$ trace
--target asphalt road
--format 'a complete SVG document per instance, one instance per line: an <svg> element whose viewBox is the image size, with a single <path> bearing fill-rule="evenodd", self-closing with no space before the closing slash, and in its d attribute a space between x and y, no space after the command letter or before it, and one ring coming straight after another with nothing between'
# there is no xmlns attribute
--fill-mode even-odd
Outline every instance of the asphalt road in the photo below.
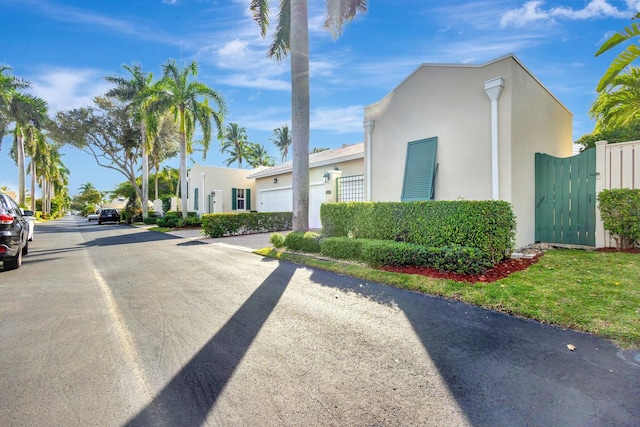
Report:
<svg viewBox="0 0 640 427"><path fill-rule="evenodd" d="M468 426L640 426L640 353L622 350L598 338L457 303L261 257L239 248L243 240L193 240L122 225L100 225L75 216L37 225L30 252L20 270L0 272L0 426Z"/></svg>

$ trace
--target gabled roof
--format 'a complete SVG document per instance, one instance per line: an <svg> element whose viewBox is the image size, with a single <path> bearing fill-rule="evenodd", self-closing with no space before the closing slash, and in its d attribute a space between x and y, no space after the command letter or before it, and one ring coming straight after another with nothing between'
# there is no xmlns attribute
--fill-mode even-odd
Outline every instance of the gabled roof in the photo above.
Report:
<svg viewBox="0 0 640 427"><path fill-rule="evenodd" d="M310 154L309 159L309 167L314 168L357 159L364 158L364 142L351 145L346 145L340 148L328 150L317 153ZM249 179L262 178L292 172L292 160L269 168L256 171L246 177Z"/></svg>

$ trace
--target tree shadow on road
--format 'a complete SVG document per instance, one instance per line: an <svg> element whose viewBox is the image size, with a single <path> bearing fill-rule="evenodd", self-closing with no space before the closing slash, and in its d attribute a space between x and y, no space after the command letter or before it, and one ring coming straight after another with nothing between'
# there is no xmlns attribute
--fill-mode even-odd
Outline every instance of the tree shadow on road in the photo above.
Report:
<svg viewBox="0 0 640 427"><path fill-rule="evenodd" d="M335 273L314 269L310 279L317 284L350 294L354 294L374 302L402 310L456 401L472 425L627 425L640 417L637 401L640 374L628 376L629 368L618 356L620 351L608 341L588 334L567 330L453 301L353 278L337 281ZM577 346L582 352L572 352L567 349L568 342ZM594 368L594 364L606 365L611 371Z"/></svg>
<svg viewBox="0 0 640 427"><path fill-rule="evenodd" d="M150 426L154 425L181 426L195 426L202 425L252 343L285 291L298 266L287 263L280 263L218 332L207 343L171 380L144 409L125 425L130 426Z"/></svg>

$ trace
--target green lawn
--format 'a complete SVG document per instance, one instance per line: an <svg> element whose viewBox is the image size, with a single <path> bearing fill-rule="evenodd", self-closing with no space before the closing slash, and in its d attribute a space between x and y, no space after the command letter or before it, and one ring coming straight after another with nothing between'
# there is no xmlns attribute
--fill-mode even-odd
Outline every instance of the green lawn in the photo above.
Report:
<svg viewBox="0 0 640 427"><path fill-rule="evenodd" d="M386 272L357 265L296 254L266 248L255 252L261 255L319 268L398 287L458 300L486 308L590 333L611 339L624 348L640 348L640 255L635 254L556 249L547 251L538 262L528 269L496 282L470 284L421 276Z"/></svg>

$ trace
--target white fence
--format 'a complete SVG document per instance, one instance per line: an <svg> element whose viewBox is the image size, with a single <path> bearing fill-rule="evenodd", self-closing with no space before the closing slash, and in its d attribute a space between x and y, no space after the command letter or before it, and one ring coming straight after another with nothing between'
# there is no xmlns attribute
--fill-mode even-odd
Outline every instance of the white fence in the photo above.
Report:
<svg viewBox="0 0 640 427"><path fill-rule="evenodd" d="M596 171L597 175L596 188L596 194L605 189L629 188L634 189L640 188L640 141L634 141L612 144L608 144L607 141L600 141L596 143ZM596 247L612 247L616 246L615 241L604 229L598 207L596 207Z"/></svg>

